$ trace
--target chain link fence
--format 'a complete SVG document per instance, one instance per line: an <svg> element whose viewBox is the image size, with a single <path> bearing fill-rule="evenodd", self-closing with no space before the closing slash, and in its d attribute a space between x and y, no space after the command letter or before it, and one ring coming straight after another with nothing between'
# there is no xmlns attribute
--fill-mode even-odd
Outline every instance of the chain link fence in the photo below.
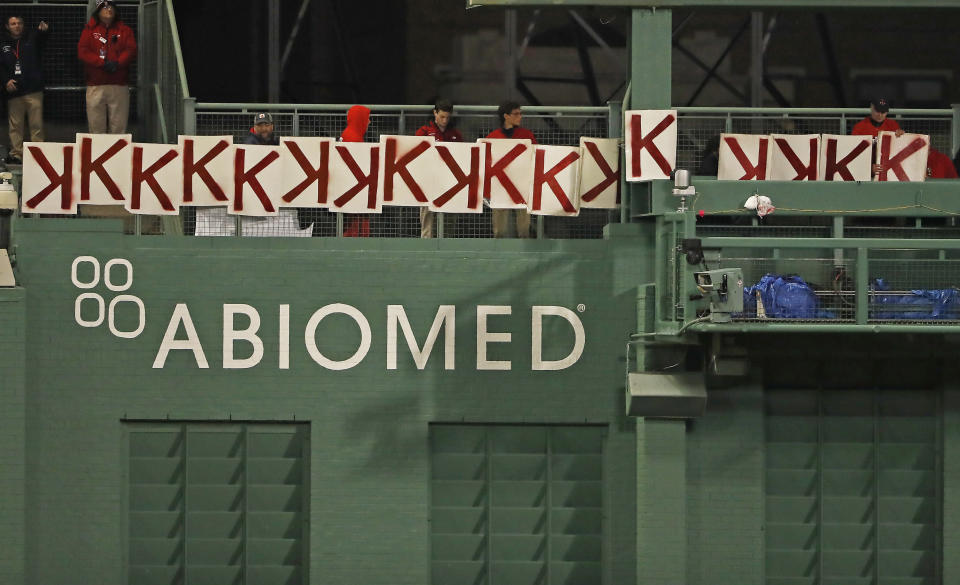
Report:
<svg viewBox="0 0 960 585"><path fill-rule="evenodd" d="M184 233L215 235L214 225L222 226L219 235L236 235L238 224L242 235L282 236L300 236L306 234L331 237L354 231L359 223L364 234L368 229L371 237L421 237L421 212L419 208L385 206L382 213L362 217L349 215L338 219L339 214L317 209L296 210L296 224L291 220L292 210L284 217L265 222L251 219L225 220L214 210L187 211L184 215ZM255 113L263 109L271 110L276 132L281 136L316 136L337 138L345 127L348 105L284 106L256 104L196 104L196 135L230 135L238 143L249 133ZM533 131L541 145L579 145L580 136L606 138L609 134L609 108L567 108L525 107L523 125ZM619 210L582 209L576 218L531 216L531 237L551 238L601 238L604 225L619 220ZM367 140L376 141L382 135L410 135L433 119L431 106L371 106L370 124L367 133ZM492 238L491 213L487 210L479 214L435 214L435 233L444 238ZM454 124L468 142L484 137L499 126L495 106L457 106Z"/></svg>
<svg viewBox="0 0 960 585"><path fill-rule="evenodd" d="M698 175L702 167L703 159L718 148L720 133L761 134L830 134L849 135L855 124L869 114L867 109L784 109L762 108L755 109L741 108L678 108L678 137L677 168L687 169ZM952 158L956 147L953 141L953 110L891 110L890 115L906 132L930 135L932 146Z"/></svg>

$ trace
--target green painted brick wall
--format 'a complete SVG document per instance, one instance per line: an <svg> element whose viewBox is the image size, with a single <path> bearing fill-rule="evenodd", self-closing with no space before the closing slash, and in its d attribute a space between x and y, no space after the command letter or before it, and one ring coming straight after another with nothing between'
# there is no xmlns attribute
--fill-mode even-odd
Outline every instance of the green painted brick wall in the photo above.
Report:
<svg viewBox="0 0 960 585"><path fill-rule="evenodd" d="M599 423L609 424L606 474L609 517L605 526L613 544L606 553L610 583L634 581L634 433L623 412L624 347L633 322L636 281L615 270L626 262L635 276L648 280L641 247L601 242L310 241L125 237L96 228L98 222L74 222L91 226L59 234L25 227L18 232L20 276L28 295L27 369L31 373L28 412L31 521L27 530L32 583L119 583L123 581L124 536L122 419L307 420L311 422L310 575L312 583L343 582L421 584L429 581L428 519L428 424L433 421ZM369 319L373 337L369 355L353 370L329 371L312 362L305 348L303 328L313 311L334 301L355 305ZM581 307L587 342L583 357L571 369L531 372L531 304ZM402 303L421 344L439 304L456 304L456 370L443 370L442 347L436 348L425 371L417 371L402 339L397 371L386 371L386 305ZM265 354L260 366L244 370L221 369L222 304L248 303L260 311ZM105 326L82 328L74 322L74 301L83 291L101 295L107 304L118 294L138 295L145 305L146 327L137 339L115 338ZM187 303L211 368L199 370L190 351L172 351L163 370L151 367L175 304ZM101 266L114 257L131 261L134 282L128 291L109 291L103 283L82 291L71 284L71 264L80 254L95 257ZM510 346L491 344L489 359L513 359L512 371L476 371L476 305L512 305L513 315L490 317L490 331L511 331ZM360 337L355 324L339 314L325 318L316 335L321 350L336 360L351 355ZM569 352L574 336L557 317L544 318L544 359L557 359ZM290 370L278 369L278 305L291 305ZM137 327L132 304L121 304L116 312L116 326L123 331ZM94 302L82 305L82 318L92 319ZM82 266L80 281L93 279L88 266ZM238 357L249 355L247 344L236 344ZM112 280L125 280L122 270Z"/></svg>
<svg viewBox="0 0 960 585"><path fill-rule="evenodd" d="M763 583L764 390L757 381L712 388L706 416L692 422L628 420L623 414L624 345L635 324L636 285L650 281L650 241L640 231L603 242L264 240L123 237L107 222L46 220L19 226L18 269L23 289L0 292L0 342L13 351L3 353L4 384L0 390L0 485L5 495L0 501L0 583L123 583L125 457L122 428L124 419L307 420L311 426L310 582L429 583L428 494L429 422L552 423L601 423L609 426L606 454L606 574L608 583ZM312 311L335 301L357 306L371 322L372 347L364 362L349 371L329 371L312 362L303 342L303 328ZM577 365L560 372L530 372L530 305L583 306L587 348ZM424 371L418 371L401 340L397 371L386 370L386 305L403 304L420 343L440 304L456 304L456 370L444 370L439 346ZM903 388L931 364L868 368L838 357L840 377L823 365L824 340L815 340L766 369L798 387L811 387L819 376L856 388L883 380ZM956 384L944 373L944 583L957 574L958 447ZM222 304L246 302L259 310L265 354L260 366L245 370L222 370ZM84 329L74 322L74 301L82 291L101 295L107 304L120 293L143 298L147 325L137 339L118 339L103 325ZM151 367L175 303L187 303L211 368L198 369L190 352L172 351L164 370ZM80 291L70 281L70 264L79 255L130 260L134 270L130 291L111 291L102 283ZM491 318L491 330L512 332L510 347L490 346L490 359L512 359L512 371L475 371L475 306L511 304L513 315ZM318 328L318 346L332 358L346 358L359 341L355 325L335 314ZM290 370L278 369L278 305L291 304ZM896 356L907 346L920 355L932 352L915 338L887 348L889 338L874 337L846 345ZM573 339L563 325L546 319L545 358L561 357ZM126 331L136 326L132 304L122 304L116 314L116 326ZM237 343L238 358L248 355L246 344ZM87 302L80 314L88 319L94 305Z"/></svg>
<svg viewBox="0 0 960 585"><path fill-rule="evenodd" d="M23 583L25 576L25 559L26 551L23 537L25 529L26 501L25 485L26 475L25 446L26 418L25 390L26 386L26 349L25 342L26 314L25 291L20 288L0 288L0 583Z"/></svg>
<svg viewBox="0 0 960 585"><path fill-rule="evenodd" d="M763 538L764 414L762 388L759 383L710 389L706 416L690 423L688 434L687 477L687 526L688 530L687 583L691 585L734 585L759 584L763 582Z"/></svg>
<svg viewBox="0 0 960 585"><path fill-rule="evenodd" d="M944 420L943 424L944 434L943 473L944 486L943 497L943 583L955 583L960 581L960 554L956 554L960 549L960 388L954 387L944 392ZM948 375L955 381L956 368L954 366Z"/></svg>
<svg viewBox="0 0 960 585"><path fill-rule="evenodd" d="M637 583L643 585L680 585L687 582L687 555L686 470L685 461L687 456L686 421L680 420L638 419L636 428L637 450Z"/></svg>

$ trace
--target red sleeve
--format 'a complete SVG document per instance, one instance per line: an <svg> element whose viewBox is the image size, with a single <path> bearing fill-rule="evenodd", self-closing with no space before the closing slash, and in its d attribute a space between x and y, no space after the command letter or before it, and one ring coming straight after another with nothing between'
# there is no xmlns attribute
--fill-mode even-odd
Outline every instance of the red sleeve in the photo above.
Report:
<svg viewBox="0 0 960 585"><path fill-rule="evenodd" d="M129 66L132 63L136 56L137 50L137 46L133 30L124 25L126 40L124 44L124 48L120 51L118 58L118 64L123 67Z"/></svg>
<svg viewBox="0 0 960 585"><path fill-rule="evenodd" d="M496 128L488 134L485 138L494 138L492 139L504 138L503 134L502 133L499 128Z"/></svg>
<svg viewBox="0 0 960 585"><path fill-rule="evenodd" d="M461 132L457 129L453 129L453 136L455 141L459 142L463 142L463 137Z"/></svg>
<svg viewBox="0 0 960 585"><path fill-rule="evenodd" d="M886 118L884 126L887 126L887 123L889 123L889 128L884 128L891 131L895 131L900 129L899 125L895 120L891 118Z"/></svg>
<svg viewBox="0 0 960 585"><path fill-rule="evenodd" d="M418 136L424 136L428 135L427 130L427 126L422 126L416 131L415 135Z"/></svg>
<svg viewBox="0 0 960 585"><path fill-rule="evenodd" d="M94 67L101 67L102 63L99 57L99 53L90 47L96 42L92 35L92 28L84 27L77 47L79 60L88 65Z"/></svg>

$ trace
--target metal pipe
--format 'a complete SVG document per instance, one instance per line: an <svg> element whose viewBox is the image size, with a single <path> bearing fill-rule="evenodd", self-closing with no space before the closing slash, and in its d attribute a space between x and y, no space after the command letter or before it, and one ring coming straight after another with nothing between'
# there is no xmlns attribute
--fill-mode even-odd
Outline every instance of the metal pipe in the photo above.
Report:
<svg viewBox="0 0 960 585"><path fill-rule="evenodd" d="M954 239L884 239L882 243L870 238L783 238L761 237L709 237L701 239L703 248L779 248L802 249L806 248L823 249L835 248L854 249L861 248L891 250L917 250L960 249L960 240Z"/></svg>
<svg viewBox="0 0 960 585"><path fill-rule="evenodd" d="M249 111L260 110L267 111L290 110L297 109L301 111L322 112L344 112L355 104L312 104L272 103L268 104L253 102L242 103L214 102L198 102L196 106L197 110L208 111ZM608 109L604 106L531 106L523 105L524 114L550 114L561 112L568 114L604 114ZM397 104L368 104L368 108L375 112L386 112L403 110L409 112L431 112L435 105ZM456 109L457 113L470 112L490 113L497 111L498 106L492 105L465 105L457 104ZM71 89L84 89L82 86Z"/></svg>
<svg viewBox="0 0 960 585"><path fill-rule="evenodd" d="M172 0L165 0L167 19L171 29L171 43L172 41L177 67L178 77L181 89L181 97L186 98L190 95L184 66L182 56L182 52L179 39L179 34L174 11Z"/></svg>
<svg viewBox="0 0 960 585"><path fill-rule="evenodd" d="M780 321L775 323L765 322L698 323L689 327L687 332L708 333L752 333L752 334L789 332L794 333L868 333L887 334L894 333L898 334L909 333L954 333L960 329L960 324L955 323L901 324L878 323L874 324L858 324L850 322L842 323L817 323L799 321L795 323L787 323ZM667 337L669 333L662 336Z"/></svg>
<svg viewBox="0 0 960 585"><path fill-rule="evenodd" d="M504 96L508 99L513 99L516 92L517 69L517 41L516 36L517 16L515 8L509 8L505 10L504 31L505 38L504 71Z"/></svg>
<svg viewBox="0 0 960 585"><path fill-rule="evenodd" d="M568 10L569 14L598 45L610 56L613 61L623 68L626 68L626 62L621 55L617 54L603 38L581 17L577 11L573 10Z"/></svg>
<svg viewBox="0 0 960 585"><path fill-rule="evenodd" d="M682 106L675 108L679 115L708 115L725 116L729 114L774 115L781 116L806 115L839 116L843 115L864 116L870 112L865 108L840 108L716 107ZM319 112L343 112L355 104L311 104L239 102L198 102L195 107L199 111L248 111L259 110L270 111L298 109L302 111ZM606 112L606 108L601 106L524 106L524 114L549 114L561 111L567 114L591 114L598 115ZM931 118L954 118L954 109L891 109L891 114L905 116L927 116ZM384 112L404 110L410 112L431 112L434 105L400 104L367 105L374 112ZM496 111L497 106L476 104L470 105L457 104L457 113L476 112L488 113ZM50 86L46 90L83 90L84 86ZM629 109L630 103L625 95L625 109Z"/></svg>
<svg viewBox="0 0 960 585"><path fill-rule="evenodd" d="M273 64L279 63L280 59L280 0L270 0L267 7L268 15L268 46L267 53L268 63ZM268 69L268 101L274 103L279 101L280 97L280 79L281 67L271 66Z"/></svg>
<svg viewBox="0 0 960 585"><path fill-rule="evenodd" d="M763 13L760 11L752 11L750 15L750 26L751 30L750 43L751 58L750 77L750 105L753 107L759 107L762 103L763 73L763 55L764 51L763 30Z"/></svg>
<svg viewBox="0 0 960 585"><path fill-rule="evenodd" d="M300 26L308 8L311 0L302 0L301 6L298 12L298 14L290 36L285 46L280 62L280 67L281 71L285 68L294 44L299 32Z"/></svg>
<svg viewBox="0 0 960 585"><path fill-rule="evenodd" d="M685 106L675 108L679 114L708 114L712 113L720 115L728 113L741 114L785 115L798 114L811 114L834 115L847 114L864 116L869 113L869 108L822 108L800 107L787 108L777 107L718 107ZM890 113L896 115L926 115L942 117L951 117L954 110L945 108L931 109L902 108L904 109L891 109Z"/></svg>

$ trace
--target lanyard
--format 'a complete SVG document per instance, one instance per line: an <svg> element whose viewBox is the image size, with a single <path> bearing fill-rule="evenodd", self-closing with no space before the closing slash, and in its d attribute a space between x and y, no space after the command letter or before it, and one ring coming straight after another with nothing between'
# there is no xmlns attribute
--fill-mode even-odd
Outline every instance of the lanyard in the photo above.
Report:
<svg viewBox="0 0 960 585"><path fill-rule="evenodd" d="M18 38L17 43L17 47L15 51L13 51L14 55L18 62L20 59L20 41Z"/></svg>

